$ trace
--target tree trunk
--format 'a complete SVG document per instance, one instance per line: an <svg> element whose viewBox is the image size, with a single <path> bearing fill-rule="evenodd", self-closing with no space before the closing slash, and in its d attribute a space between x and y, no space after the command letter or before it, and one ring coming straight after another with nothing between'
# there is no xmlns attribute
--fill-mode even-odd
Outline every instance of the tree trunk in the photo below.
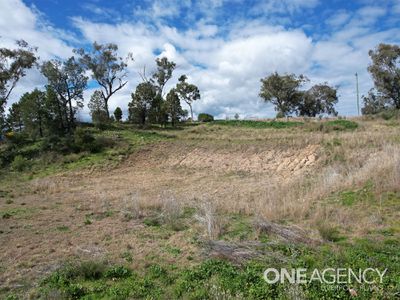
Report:
<svg viewBox="0 0 400 300"><path fill-rule="evenodd" d="M71 131L71 130L74 126L74 115L72 106L72 102L70 98L68 101L69 107L69 111L70 115L68 125L70 133Z"/></svg>
<svg viewBox="0 0 400 300"><path fill-rule="evenodd" d="M109 98L104 98L105 104L105 109L107 114L107 118L110 119L110 115L109 111L108 102Z"/></svg>
<svg viewBox="0 0 400 300"><path fill-rule="evenodd" d="M194 120L193 114L192 105L188 103L190 109L191 115L191 122L195 121Z"/></svg>
<svg viewBox="0 0 400 300"><path fill-rule="evenodd" d="M43 136L42 121L42 119L40 115L39 115L38 119L39 123L39 134L42 139Z"/></svg>
<svg viewBox="0 0 400 300"><path fill-rule="evenodd" d="M65 128L63 120L63 115L61 107L58 98L57 100L57 109L59 118L60 126L62 128L60 128L64 135L65 131Z"/></svg>

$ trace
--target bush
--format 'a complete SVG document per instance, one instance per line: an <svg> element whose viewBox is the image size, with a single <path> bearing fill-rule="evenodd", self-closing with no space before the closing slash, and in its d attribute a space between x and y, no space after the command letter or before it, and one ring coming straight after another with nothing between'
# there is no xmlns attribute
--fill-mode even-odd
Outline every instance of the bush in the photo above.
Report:
<svg viewBox="0 0 400 300"><path fill-rule="evenodd" d="M341 238L339 234L339 230L335 227L330 226L326 224L321 224L318 226L318 230L320 234L320 235L325 241L336 242L340 240Z"/></svg>
<svg viewBox="0 0 400 300"><path fill-rule="evenodd" d="M52 151L63 154L68 154L74 152L79 152L79 147L75 144L74 139L73 137L69 135L64 137L60 137L56 135L52 135L50 136L45 138L42 142L42 151Z"/></svg>
<svg viewBox="0 0 400 300"><path fill-rule="evenodd" d="M17 152L14 146L8 146L4 148L6 149L0 149L0 166L4 167L12 162Z"/></svg>
<svg viewBox="0 0 400 300"><path fill-rule="evenodd" d="M27 134L23 133L10 132L6 134L6 138L7 140L11 145L20 146L24 145L30 142L30 140Z"/></svg>
<svg viewBox="0 0 400 300"><path fill-rule="evenodd" d="M206 113L200 113L198 116L198 121L201 122L212 122L214 119L215 118L211 115Z"/></svg>
<svg viewBox="0 0 400 300"><path fill-rule="evenodd" d="M132 274L131 270L128 269L123 266L115 266L108 269L105 274L105 277L110 278L126 278L131 276Z"/></svg>
<svg viewBox="0 0 400 300"><path fill-rule="evenodd" d="M378 112L378 117L379 117L385 120L389 120L393 119L398 118L400 117L400 110L392 109L388 109L383 111L379 113Z"/></svg>
<svg viewBox="0 0 400 300"><path fill-rule="evenodd" d="M14 159L11 164L11 168L16 171L22 171L27 168L28 168L30 164L29 160L28 160L22 156L21 155L17 155Z"/></svg>
<svg viewBox="0 0 400 300"><path fill-rule="evenodd" d="M102 145L99 144L94 136L88 131L81 128L77 128L74 133L74 140L76 147L83 151L88 151L94 153L100 152L102 149Z"/></svg>

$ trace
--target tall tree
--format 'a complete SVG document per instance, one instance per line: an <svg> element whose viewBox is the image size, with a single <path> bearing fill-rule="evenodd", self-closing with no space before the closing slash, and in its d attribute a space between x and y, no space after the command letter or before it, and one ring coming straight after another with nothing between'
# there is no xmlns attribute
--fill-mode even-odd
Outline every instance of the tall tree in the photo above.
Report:
<svg viewBox="0 0 400 300"><path fill-rule="evenodd" d="M9 110L8 117L7 115L7 120L8 128L12 131L17 130L21 132L22 131L23 123L21 111L21 106L19 102L14 102L16 103L13 103Z"/></svg>
<svg viewBox="0 0 400 300"><path fill-rule="evenodd" d="M150 80L147 80L145 73L141 74L143 81L147 81L152 83L156 90L156 96L153 101L149 113L149 122L161 124L165 123L167 117L165 113L165 108L164 89L166 84L172 77L173 72L176 67L176 63L169 61L167 57L156 58L156 65L157 67Z"/></svg>
<svg viewBox="0 0 400 300"><path fill-rule="evenodd" d="M302 96L302 92L299 91L300 87L308 80L304 75L297 76L294 74L290 74L280 75L276 72L271 75L261 80L262 85L259 96L264 99L265 102L269 102L273 104L275 108L279 115L286 116L293 112L296 108Z"/></svg>
<svg viewBox="0 0 400 300"><path fill-rule="evenodd" d="M76 61L74 57L72 57L63 62L55 60L44 62L41 68L42 74L48 79L48 85L57 95L60 101L61 106L64 113L68 131L71 132L75 126L75 114L78 109L83 107L83 92L87 85L88 77L85 76L85 69Z"/></svg>
<svg viewBox="0 0 400 300"><path fill-rule="evenodd" d="M390 105L397 109L400 109L400 46L384 44L380 44L375 50L368 51L373 63L368 67L368 71L371 73L376 89L383 98L387 100Z"/></svg>
<svg viewBox="0 0 400 300"><path fill-rule="evenodd" d="M303 93L296 108L295 109L300 116L304 116L315 117L320 114L337 115L337 110L336 112L334 105L338 103L337 89L329 86L326 82L325 84L321 84L315 85L307 91Z"/></svg>
<svg viewBox="0 0 400 300"><path fill-rule="evenodd" d="M165 110L168 115L170 120L173 127L175 127L176 123L179 122L184 113L181 106L179 97L175 89L171 89L169 93L167 94L165 104Z"/></svg>
<svg viewBox="0 0 400 300"><path fill-rule="evenodd" d="M149 112L153 101L156 96L156 91L153 85L149 82L143 82L138 85L135 91L131 96L133 100L128 104L129 110L129 120L134 123L137 123L144 127L148 118Z"/></svg>
<svg viewBox="0 0 400 300"><path fill-rule="evenodd" d="M171 61L169 61L167 57L163 57L161 58L157 58L156 61L157 69L153 75L152 76L152 82L157 88L157 93L162 96L163 96L163 91L166 84L172 77L173 72L176 67L175 63Z"/></svg>
<svg viewBox="0 0 400 300"><path fill-rule="evenodd" d="M128 61L133 60L131 52L129 53L125 59L118 56L118 45L110 43L102 45L95 42L92 47L91 52L87 52L83 49L77 49L73 51L80 56L80 63L87 69L91 71L92 77L102 88L102 95L104 100L108 119L110 116L108 105L110 97L122 88L127 84L126 80Z"/></svg>
<svg viewBox="0 0 400 300"><path fill-rule="evenodd" d="M102 91L96 90L92 95L90 100L88 104L88 108L89 108L93 123L97 126L101 126L108 122L109 120L105 107L105 102L101 92Z"/></svg>
<svg viewBox="0 0 400 300"><path fill-rule="evenodd" d="M179 82L176 86L176 91L178 95L179 98L187 103L189 107L192 121L194 120L193 115L193 111L192 106L193 102L199 99L200 99L200 92L198 88L198 87L193 84L189 84L186 80L187 80L187 75L183 75L179 78Z"/></svg>
<svg viewBox="0 0 400 300"><path fill-rule="evenodd" d="M26 75L26 70L32 68L35 64L37 60L36 53L36 48L29 47L29 45L25 41L21 40L17 42L18 49L14 49L0 48L0 131L4 125L4 111L6 103L11 93L15 87L20 78Z"/></svg>
<svg viewBox="0 0 400 300"><path fill-rule="evenodd" d="M46 117L46 127L49 133L60 135L65 133L65 124L67 124L68 107L63 104L63 100L59 97L54 89L50 86L46 86L45 108L47 112Z"/></svg>
<svg viewBox="0 0 400 300"><path fill-rule="evenodd" d="M118 107L114 110L114 114L113 112L116 121L119 122L123 119L122 118L123 113L120 107Z"/></svg>
<svg viewBox="0 0 400 300"><path fill-rule="evenodd" d="M361 109L363 115L367 115L376 114L385 110L388 108L388 101L383 96L378 93L373 89L371 89L368 93L368 95L362 97L364 106L363 105L362 111Z"/></svg>
<svg viewBox="0 0 400 300"><path fill-rule="evenodd" d="M47 111L45 107L45 103L46 93L36 89L29 93L25 93L21 98L19 102L22 118L24 126L24 130L29 133L32 137L36 137L38 134L40 137L44 137L45 123Z"/></svg>

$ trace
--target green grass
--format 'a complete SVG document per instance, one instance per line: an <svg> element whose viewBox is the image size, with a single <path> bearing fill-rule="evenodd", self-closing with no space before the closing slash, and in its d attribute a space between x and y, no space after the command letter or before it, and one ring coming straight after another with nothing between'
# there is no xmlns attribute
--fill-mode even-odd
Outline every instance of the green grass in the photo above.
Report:
<svg viewBox="0 0 400 300"><path fill-rule="evenodd" d="M400 245L399 240L389 239L382 243L371 240L362 239L351 243L343 243L336 246L326 245L314 248L295 245L276 245L270 250L285 256L285 260L279 261L271 259L268 255L258 260L249 261L243 265L239 266L223 260L208 259L192 267L177 266L169 264L154 263L142 270L134 270L118 265L109 265L102 262L85 262L67 265L53 273L43 281L38 291L38 296L43 298L51 293L71 299L226 299L237 297L241 299L288 299L288 295L294 291L305 299L350 299L349 288L355 289L358 294L358 299L393 299L400 288L400 262L396 254ZM315 282L302 284L296 286L286 283L267 284L263 278L263 272L269 267L280 268L306 268L309 277L314 269L323 270L327 268L350 268L354 270L370 268L388 269L382 284L378 283L370 285L364 283L340 284L331 284Z"/></svg>
<svg viewBox="0 0 400 300"><path fill-rule="evenodd" d="M296 127L304 124L302 122L290 121L264 121L242 120L218 120L210 123L208 124L215 125L231 126L236 127L257 128L269 128L278 129Z"/></svg>
<svg viewBox="0 0 400 300"><path fill-rule="evenodd" d="M0 219L12 219L16 218L17 219L28 218L32 216L38 209L36 208L11 208L9 209L5 209L0 211Z"/></svg>
<svg viewBox="0 0 400 300"><path fill-rule="evenodd" d="M334 130L338 131L349 130L353 130L357 128L358 128L358 123L348 120L341 119L339 120L328 121L324 123L325 126Z"/></svg>
<svg viewBox="0 0 400 300"><path fill-rule="evenodd" d="M117 164L127 156L133 153L146 145L155 143L175 137L170 132L166 135L162 129L148 131L138 129L131 125L119 125L108 130L102 131L95 128L85 128L96 137L103 139L106 144L103 150L98 153L93 153L83 152L64 155L56 152L40 152L41 141L36 141L30 144L29 143L18 147L18 154L22 157L29 157L32 159L22 161L19 159L13 165L0 169L0 182L9 182L15 180L29 180L44 177L61 172L99 166L106 166L110 167ZM1 147L0 151L5 151L5 147Z"/></svg>

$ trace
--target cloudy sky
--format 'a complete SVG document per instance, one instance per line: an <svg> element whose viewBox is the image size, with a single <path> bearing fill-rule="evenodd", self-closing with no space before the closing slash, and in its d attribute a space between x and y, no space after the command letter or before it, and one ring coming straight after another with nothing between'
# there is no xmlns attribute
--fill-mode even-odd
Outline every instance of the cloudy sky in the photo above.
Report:
<svg viewBox="0 0 400 300"><path fill-rule="evenodd" d="M308 76L312 84L326 81L339 88L340 99L337 108L341 115L357 115L355 84L355 73L359 73L361 94L366 94L373 84L366 70L369 63L368 51L381 42L400 44L400 0L330 0L198 0L140 1L118 0L109 1L97 0L0 0L0 47L13 47L15 39L24 39L34 46L39 47L40 59L45 60L57 57L63 59L72 55L72 48L89 47L92 42L106 43L111 42L118 44L122 56L132 51L135 61L129 67L129 84L109 101L111 109L120 106L125 112L132 92L140 81L138 73L145 66L149 74L154 67L155 58L164 55L178 64L170 88L181 74L187 74L190 81L200 88L202 98L194 106L195 113L206 112L221 118L239 113L242 118L270 117L275 115L273 107L262 102L258 95L261 78L273 72L303 74ZM38 71L32 70L19 84L8 105L17 100L23 92L29 91L35 87L43 88L45 81ZM89 101L94 85L85 92L85 101ZM86 119L88 115L86 107L80 116Z"/></svg>

